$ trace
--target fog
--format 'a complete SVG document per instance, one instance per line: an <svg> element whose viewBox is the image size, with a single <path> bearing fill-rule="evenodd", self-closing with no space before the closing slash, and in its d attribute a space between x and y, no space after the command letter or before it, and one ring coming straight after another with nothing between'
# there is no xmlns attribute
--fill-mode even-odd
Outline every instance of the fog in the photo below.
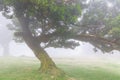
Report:
<svg viewBox="0 0 120 80"><path fill-rule="evenodd" d="M95 53L93 49L95 48L91 45L91 44L83 42L80 42L80 46L75 48L74 50L70 49L56 48L47 48L46 50L49 54L52 57L59 58L63 57L61 58L73 58L86 57L84 58L89 57L100 57L119 58L120 56L120 52L116 51L114 51L110 53L106 53L104 54L99 50L96 52ZM0 20L1 18L0 27L0 37L1 35L0 42L0 56L3 56L3 48L2 43L6 41L6 42L9 41L11 41L7 44L9 44L9 48L10 56L22 56L35 57L31 50L29 49L25 43L16 43L13 39L12 41L13 37L12 31L8 30L9 29L5 26L10 23L12 22L1 15L3 14L0 13ZM111 53L115 52L114 53L114 54Z"/></svg>

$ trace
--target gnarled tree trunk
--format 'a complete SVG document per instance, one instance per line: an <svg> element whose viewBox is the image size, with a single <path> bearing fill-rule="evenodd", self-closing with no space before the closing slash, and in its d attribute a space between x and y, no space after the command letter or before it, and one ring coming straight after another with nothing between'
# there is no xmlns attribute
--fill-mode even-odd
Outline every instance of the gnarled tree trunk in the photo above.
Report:
<svg viewBox="0 0 120 80"><path fill-rule="evenodd" d="M49 56L46 52L40 45L39 41L37 41L37 39L33 37L30 31L28 26L29 22L29 21L19 18L18 18L21 23L22 26L23 36L25 42L28 46L34 53L36 57L40 60L41 64L41 66L39 70L41 73L41 74L45 74L49 75L50 78L55 78L52 80L56 80L56 78L62 76L62 77L65 76L64 73L65 75L64 71L63 71L56 67L56 65ZM49 80L51 79L46 79Z"/></svg>
<svg viewBox="0 0 120 80"><path fill-rule="evenodd" d="M40 47L38 47L39 49L34 51L34 53L39 60L40 60L41 64L41 66L39 70L41 73L48 74L52 76L53 77L61 76L65 74L63 71L56 67L56 65L46 52L45 50ZM37 47L36 46L36 48L37 48Z"/></svg>
<svg viewBox="0 0 120 80"><path fill-rule="evenodd" d="M36 44L38 42L34 41L32 42L30 41L29 43L28 39L26 42L30 48L31 48L35 55L39 60L41 63L41 65L39 70L43 75L43 73L46 74L54 76L52 77L60 76L64 74L64 72L60 70L60 69L56 67L56 65L46 52L43 48L41 48L39 44L40 43ZM31 38L30 40L32 40ZM31 43L30 44L30 42L31 42ZM31 44L32 44L32 45L31 46Z"/></svg>

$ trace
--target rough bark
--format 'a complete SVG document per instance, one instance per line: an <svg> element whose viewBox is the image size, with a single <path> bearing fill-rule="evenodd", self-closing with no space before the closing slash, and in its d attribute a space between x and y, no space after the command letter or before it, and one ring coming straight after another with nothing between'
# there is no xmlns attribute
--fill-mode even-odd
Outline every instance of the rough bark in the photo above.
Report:
<svg viewBox="0 0 120 80"><path fill-rule="evenodd" d="M40 45L39 41L37 41L37 39L33 37L30 31L28 26L29 22L26 18L26 20L24 19L18 18L21 24L22 29L23 33L23 38L25 42L28 46L33 52L38 59L40 60L41 64L41 66L39 70L41 73L42 74L46 74L51 76L51 78L56 78L60 76L65 76L64 73L65 75L64 71L63 71L56 67L56 65L49 56L46 52Z"/></svg>
<svg viewBox="0 0 120 80"><path fill-rule="evenodd" d="M54 75L63 75L64 73L64 72L60 70L60 69L56 67L56 65L49 56L46 52L47 51L42 50L44 49L39 49L40 51L39 52L35 52L36 57L41 61L41 63L40 72L49 74Z"/></svg>

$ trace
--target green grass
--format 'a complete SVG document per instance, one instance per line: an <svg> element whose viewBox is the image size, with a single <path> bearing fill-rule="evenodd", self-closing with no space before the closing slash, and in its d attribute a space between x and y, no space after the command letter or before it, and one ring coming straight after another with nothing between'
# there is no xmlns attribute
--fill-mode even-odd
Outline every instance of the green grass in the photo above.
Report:
<svg viewBox="0 0 120 80"><path fill-rule="evenodd" d="M0 57L0 80L42 80L39 71L38 73L38 69L40 65L39 66L39 61L37 59L33 58L26 58L28 57L20 58L11 58L13 57L4 58ZM58 63L57 66L63 70L71 77L73 77L77 79L78 80L120 80L120 66L119 64L111 63L107 63L101 66L96 65L91 63L92 64L73 65L75 64L65 63L63 61L63 65L62 63ZM60 80L62 80L61 78Z"/></svg>

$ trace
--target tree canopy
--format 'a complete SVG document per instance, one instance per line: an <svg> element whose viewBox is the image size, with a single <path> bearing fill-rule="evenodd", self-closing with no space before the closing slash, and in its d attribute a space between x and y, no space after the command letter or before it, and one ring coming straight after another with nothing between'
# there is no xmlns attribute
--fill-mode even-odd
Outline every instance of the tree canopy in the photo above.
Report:
<svg viewBox="0 0 120 80"><path fill-rule="evenodd" d="M119 50L119 47L117 46L119 42L119 36L115 36L119 34L118 23L119 25L119 7L120 1L118 0L113 1L109 0L104 0L106 1L100 0L89 0L91 1L87 3L87 0L84 1L80 0L32 0L2 0L4 4L3 6L4 6L2 10L4 11L3 14L7 16L9 15L12 10L13 12L14 13L10 16L8 17L13 17L13 22L17 21L17 23L15 24L21 24L19 17L21 17L25 20L26 18L28 21L29 28L31 33L39 42L40 43L44 43L44 48L51 47L59 47L70 48L74 48L79 45L80 44L73 41L76 40L89 42L92 44L97 48L102 50L104 52L109 52L115 49ZM15 27L14 25L15 35L15 36L20 37L16 39L19 41L23 40L22 37L23 36L21 32L24 32L20 29L23 29L19 26L17 25ZM111 3L115 6L110 7L109 5ZM81 21L79 21L79 18L81 18ZM83 12L83 15L80 13ZM117 40L117 41L114 40L118 39ZM82 16L83 18L80 17ZM75 39L73 40L70 39Z"/></svg>
<svg viewBox="0 0 120 80"><path fill-rule="evenodd" d="M118 5L120 5L120 1L118 0L91 0L89 1L91 2L82 4L84 5L82 11L84 14L82 15L82 19L80 21L80 28L81 34L82 34L86 35L85 34L94 36L97 39L93 40L94 39L88 40L88 38L87 38L82 41L86 41L89 42L94 45L96 49L99 49L103 51L104 52L109 52L113 50L119 50L119 35L118 37L119 32L117 31L119 31L118 27L119 21L119 17L120 9L119 11L120 6ZM101 39L102 41L102 42L100 41Z"/></svg>
<svg viewBox="0 0 120 80"><path fill-rule="evenodd" d="M46 45L45 47L49 46L56 47L70 47L66 45L74 45L71 48L73 48L75 44L72 42L74 41L65 41L74 33L72 32L71 31L71 27L72 29L74 24L75 25L77 21L78 16L80 16L81 10L80 5L78 1L70 0L72 1L56 0L34 0L36 1L30 0L11 0L3 0L6 6L7 3L6 9L5 7L4 11L5 11L4 15L10 14L9 13L10 8L14 8L14 15L11 16L17 16L18 19L19 16L25 18L27 18L29 20L29 24L30 30L33 36L39 38L40 44L41 42L46 43ZM15 35L17 36L19 35L20 37L19 33L21 30L18 31L18 26L17 26L13 28L17 28L17 32L15 32ZM17 19L13 21L15 22ZM20 25L19 28L21 29Z"/></svg>

